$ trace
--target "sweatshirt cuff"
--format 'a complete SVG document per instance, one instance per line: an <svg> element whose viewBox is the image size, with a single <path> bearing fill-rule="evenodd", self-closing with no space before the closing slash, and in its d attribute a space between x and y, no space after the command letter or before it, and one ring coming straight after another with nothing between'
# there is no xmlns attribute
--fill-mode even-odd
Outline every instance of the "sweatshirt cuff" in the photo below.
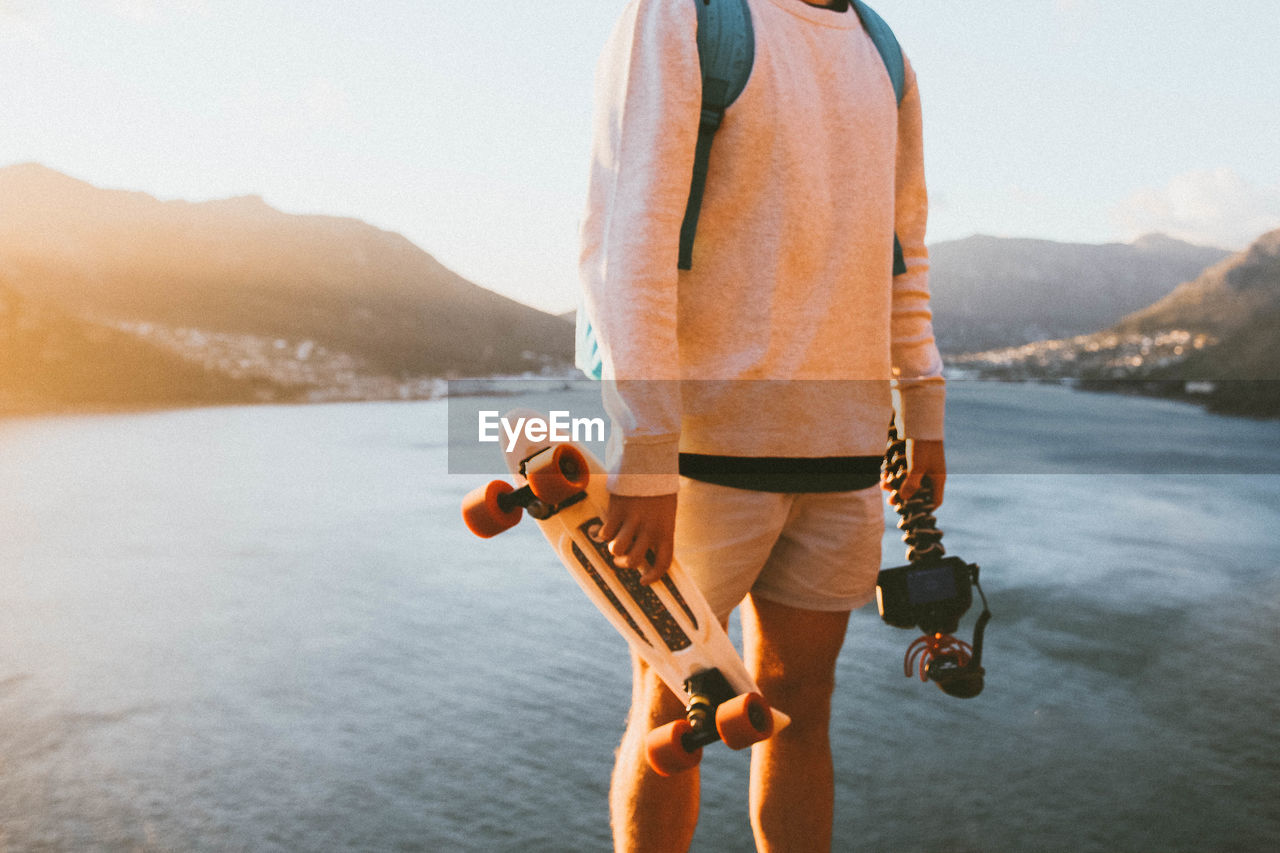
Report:
<svg viewBox="0 0 1280 853"><path fill-rule="evenodd" d="M903 438L922 440L943 440L945 436L945 409L946 387L943 381L902 382L895 392L895 405Z"/></svg>
<svg viewBox="0 0 1280 853"><path fill-rule="evenodd" d="M631 496L654 496L677 493L679 486L679 440L676 435L669 438L650 439L639 441L614 442L611 438L608 450L608 468L607 488L610 493Z"/></svg>

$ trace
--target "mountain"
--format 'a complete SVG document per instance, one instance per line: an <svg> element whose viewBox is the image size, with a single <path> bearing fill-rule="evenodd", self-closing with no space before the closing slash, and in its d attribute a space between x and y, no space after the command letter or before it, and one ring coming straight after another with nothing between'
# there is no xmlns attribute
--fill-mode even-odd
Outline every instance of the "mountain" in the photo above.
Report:
<svg viewBox="0 0 1280 853"><path fill-rule="evenodd" d="M1262 236L1246 250L1214 264L1155 303L1129 315L1103 331L1070 339L1052 340L954 359L956 364L990 374L1028 378L1070 378L1084 380L1088 387L1139 391L1194 398L1216 412L1280 417L1280 351L1275 344L1280 326L1280 233L1279 229Z"/></svg>
<svg viewBox="0 0 1280 853"><path fill-rule="evenodd" d="M1275 346L1280 328L1280 229L1264 235L1243 252L1205 271L1200 277L1179 287L1165 299L1124 319L1116 328L1117 333L1136 332L1151 336L1176 327L1212 337L1217 343L1191 351L1183 362L1164 366L1151 372L1151 379L1183 379L1199 385L1209 407L1217 411L1273 416L1280 415L1280 350Z"/></svg>
<svg viewBox="0 0 1280 853"><path fill-rule="evenodd" d="M1213 334L1234 337L1247 328L1255 326L1259 317L1280 306L1280 229L1262 236L1246 250L1204 270L1201 275L1181 285L1163 299L1124 318L1116 327L1116 331L1149 333L1171 328L1186 328Z"/></svg>
<svg viewBox="0 0 1280 853"><path fill-rule="evenodd" d="M0 413L35 412L67 409L172 406L220 403L263 402L294 397L305 388L265 375L247 375L219 370L183 356L129 332L82 320L50 306L26 299L10 289L0 285Z"/></svg>
<svg viewBox="0 0 1280 853"><path fill-rule="evenodd" d="M946 354L966 353L1088 333L1108 327L1130 313L1146 307L1229 254L1226 250L1192 245L1160 235L1149 235L1129 244L1094 245L980 236L934 244L930 247L932 304L939 347Z"/></svg>
<svg viewBox="0 0 1280 853"><path fill-rule="evenodd" d="M405 238L351 218L289 215L252 196L200 203L160 201L144 193L101 189L33 163L0 169L0 284L25 302L76 322L132 335L154 347L218 373L243 362L262 361L259 377L286 389L295 385L271 374L290 369L302 387L321 385L338 375L378 380L377 387L427 377L525 371L570 361L573 330L561 320L485 290L456 275Z"/></svg>

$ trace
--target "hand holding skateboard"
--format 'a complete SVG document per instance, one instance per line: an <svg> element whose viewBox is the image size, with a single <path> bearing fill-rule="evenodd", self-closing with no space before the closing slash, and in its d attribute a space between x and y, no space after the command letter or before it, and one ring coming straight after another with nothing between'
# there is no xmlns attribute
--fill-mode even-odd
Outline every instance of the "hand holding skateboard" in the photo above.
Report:
<svg viewBox="0 0 1280 853"><path fill-rule="evenodd" d="M768 738L790 723L786 715L768 705L711 608L676 561L664 575L651 581L640 570L622 564L600 540L608 501L603 467L590 452L572 443L533 442L523 438L506 452L506 462L517 484L496 480L471 492L463 501L463 518L471 531L486 539L514 526L527 509L582 590L634 650L686 704L686 717L651 731L646 742L649 765L658 773L670 776L698 765L704 745L720 740L736 750ZM506 418L537 417L535 412L511 412Z"/></svg>
<svg viewBox="0 0 1280 853"><path fill-rule="evenodd" d="M672 561L677 494L646 496L634 496L610 494L603 528L598 540L607 543L616 563L625 568L637 568L642 571L641 584L650 585L660 579L668 570Z"/></svg>

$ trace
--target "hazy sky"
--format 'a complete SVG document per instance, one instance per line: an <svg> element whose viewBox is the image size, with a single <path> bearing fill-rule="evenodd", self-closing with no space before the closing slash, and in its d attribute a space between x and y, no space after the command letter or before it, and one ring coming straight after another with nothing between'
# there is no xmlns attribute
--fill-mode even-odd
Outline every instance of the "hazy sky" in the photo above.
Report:
<svg viewBox="0 0 1280 853"><path fill-rule="evenodd" d="M34 160L100 186L142 190L164 199L200 200L256 193L284 211L354 216L404 234L450 267L482 285L551 311L575 303L577 226L584 197L594 64L624 0L552 0L513 2L412 0L0 0L0 165ZM894 27L918 71L925 108L927 166L933 204L930 242L981 233L1093 242L1126 240L1152 230L1234 248L1280 224L1280 0L1234 0L1216 5L1180 0L881 0L873 4Z"/></svg>

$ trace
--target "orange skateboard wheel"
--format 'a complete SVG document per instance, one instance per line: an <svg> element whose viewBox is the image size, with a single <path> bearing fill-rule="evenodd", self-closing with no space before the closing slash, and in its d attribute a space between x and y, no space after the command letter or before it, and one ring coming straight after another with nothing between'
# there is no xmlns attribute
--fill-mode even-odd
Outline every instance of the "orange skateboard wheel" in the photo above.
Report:
<svg viewBox="0 0 1280 853"><path fill-rule="evenodd" d="M589 467L583 454L574 446L561 444L541 453L530 460L526 467L525 474L529 486L535 497L547 504L558 505L586 488L590 478Z"/></svg>
<svg viewBox="0 0 1280 853"><path fill-rule="evenodd" d="M473 534L483 538L490 538L512 527L521 520L523 510L518 504L508 510L503 508L499 501L500 496L514 491L514 486L502 480L493 480L485 486L473 490L462 501L462 512L464 523Z"/></svg>
<svg viewBox="0 0 1280 853"><path fill-rule="evenodd" d="M716 710L716 728L723 742L732 749L739 750L768 738L773 732L773 716L769 706L759 693L745 693L734 697L720 705Z"/></svg>
<svg viewBox="0 0 1280 853"><path fill-rule="evenodd" d="M646 736L646 758L651 768L661 776L668 777L677 775L698 765L702 756L702 748L700 747L691 752L685 749L682 738L685 734L692 732L692 727L687 719L681 719L652 730Z"/></svg>

